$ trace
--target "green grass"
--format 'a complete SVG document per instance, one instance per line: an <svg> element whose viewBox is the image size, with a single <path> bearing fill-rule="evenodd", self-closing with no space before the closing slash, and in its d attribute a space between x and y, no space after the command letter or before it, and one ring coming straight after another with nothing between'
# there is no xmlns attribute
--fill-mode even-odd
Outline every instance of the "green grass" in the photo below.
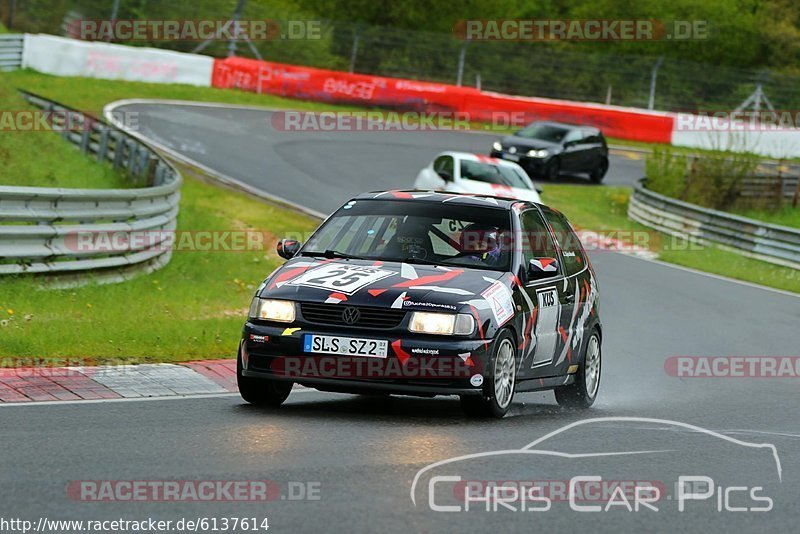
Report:
<svg viewBox="0 0 800 534"><path fill-rule="evenodd" d="M793 207L787 202L781 209L774 211L751 209L736 210L735 213L742 216L759 220L773 224L796 228L800 228L800 205Z"/></svg>
<svg viewBox="0 0 800 534"><path fill-rule="evenodd" d="M600 232L629 231L645 232L634 239L635 243L647 243L649 249L657 253L660 260L703 271L784 290L800 293L800 270L778 266L713 246L686 248L685 243L674 240L627 218L627 206L631 191L627 188L556 185L546 185L543 200L565 214L576 227Z"/></svg>
<svg viewBox="0 0 800 534"><path fill-rule="evenodd" d="M316 226L310 219L257 201L245 195L187 178L183 188L179 225L179 231L254 230L265 233L263 250L237 251L176 251L168 265L159 271L119 284L62 289L43 288L39 279L30 277L0 278L0 357L35 357L49 359L75 357L108 360L125 359L133 362L176 361L234 356L243 320L255 288L280 263L274 251L276 238L290 232L307 232Z"/></svg>
<svg viewBox="0 0 800 534"><path fill-rule="evenodd" d="M179 219L179 230L257 230L265 233L265 249L242 252L203 252L177 251L166 268L121 284L60 289L42 286L41 279L30 277L0 277L0 356L50 359L79 358L116 361L122 359L133 362L176 361L233 356L244 315L255 287L280 263L274 252L274 239L289 232L309 232L317 224L313 220L186 176ZM17 72L3 78L15 85L84 110L100 111L105 103L122 98L170 98L266 105L319 110L332 107L249 93L202 88L52 77L29 72ZM77 180L96 186L117 184L122 178L79 153L54 134L26 133L9 142L5 131L0 140L5 183L75 186ZM630 191L624 188L556 185L546 185L545 201L567 214L578 227L600 231L649 230L627 219L626 211ZM695 251L664 251L659 238L651 243L665 261L800 293L798 271L777 267L714 248ZM7 105L26 106L6 91ZM16 161L33 158L33 163Z"/></svg>
<svg viewBox="0 0 800 534"><path fill-rule="evenodd" d="M100 165L83 155L73 146L67 143L55 133L48 131L27 131L14 129L18 123L24 128L26 123L22 121L20 112L39 110L22 99L14 87L11 76L4 74L0 76L0 109L4 115L0 132L0 167L3 171L1 180L3 185L49 187L99 188L115 188L128 187L128 181L106 164Z"/></svg>

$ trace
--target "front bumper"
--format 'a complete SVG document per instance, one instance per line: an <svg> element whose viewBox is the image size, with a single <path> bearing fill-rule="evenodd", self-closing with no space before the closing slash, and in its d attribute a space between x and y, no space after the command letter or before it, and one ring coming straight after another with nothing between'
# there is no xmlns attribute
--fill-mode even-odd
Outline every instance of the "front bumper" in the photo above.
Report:
<svg viewBox="0 0 800 534"><path fill-rule="evenodd" d="M244 325L240 353L243 377L292 381L302 385L328 391L353 392L379 391L388 393L426 396L441 395L481 395L483 383L488 375L486 362L490 353L490 343L479 339L413 334L408 332L384 331L308 325L279 326L248 321ZM303 351L305 334L319 334L384 340L388 341L387 358L309 353Z"/></svg>

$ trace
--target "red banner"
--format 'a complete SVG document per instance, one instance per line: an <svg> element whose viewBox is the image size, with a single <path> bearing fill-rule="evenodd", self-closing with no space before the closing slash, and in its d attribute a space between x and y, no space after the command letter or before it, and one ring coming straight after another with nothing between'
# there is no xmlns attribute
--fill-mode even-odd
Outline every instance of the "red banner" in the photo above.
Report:
<svg viewBox="0 0 800 534"><path fill-rule="evenodd" d="M482 91L473 88L396 78L365 75L234 57L215 61L211 86L222 88L232 88L316 101L385 107L396 109L430 112L465 112L474 120L491 122L498 113L518 113L523 115L525 122L536 120L549 120L598 126L607 136L649 142L670 143L674 121L671 115L625 108L528 97L518 97Z"/></svg>

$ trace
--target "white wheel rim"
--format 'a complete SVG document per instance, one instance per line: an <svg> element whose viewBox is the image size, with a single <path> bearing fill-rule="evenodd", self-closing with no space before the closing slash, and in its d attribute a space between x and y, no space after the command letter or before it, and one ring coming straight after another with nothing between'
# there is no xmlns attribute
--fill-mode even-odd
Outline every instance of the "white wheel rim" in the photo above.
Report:
<svg viewBox="0 0 800 534"><path fill-rule="evenodd" d="M494 372L494 387L495 399L500 408L505 408L510 404L513 394L515 382L515 375L516 371L513 344L508 339L504 339L499 348L495 359Z"/></svg>
<svg viewBox="0 0 800 534"><path fill-rule="evenodd" d="M599 340L596 335L592 335L588 343L584 365L584 372L586 389L590 399L596 396L599 385L601 366L601 354Z"/></svg>

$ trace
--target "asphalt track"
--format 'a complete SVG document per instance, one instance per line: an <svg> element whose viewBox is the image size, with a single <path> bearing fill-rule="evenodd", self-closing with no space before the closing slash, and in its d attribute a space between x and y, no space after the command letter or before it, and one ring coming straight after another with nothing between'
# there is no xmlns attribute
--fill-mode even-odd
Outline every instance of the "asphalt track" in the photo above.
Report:
<svg viewBox="0 0 800 534"><path fill-rule="evenodd" d="M800 298L613 253L597 251L591 254L599 279L605 336L603 376L599 400L589 413L559 409L549 392L517 396L509 417L497 422L464 419L456 400L399 398L389 400L306 391L294 393L282 410L271 412L250 407L234 396L185 400L0 407L0 499L3 517L67 519L239 517L268 516L273 531L395 532L514 531L560 528L575 531L755 531L795 529L800 504L800 398L797 379L678 379L665 373L665 360L672 356L798 356ZM137 106L144 134L205 165L294 202L325 212L358 190L408 186L417 170L437 152L448 148L485 151L492 138L470 133L357 134L285 133L271 131L263 113L193 107ZM426 472L417 486L416 506L409 495L417 472L431 463L462 455L519 448L570 423L597 418L651 418L692 424L744 442L774 444L781 470L766 452L689 427L652 421L602 421L570 429L539 446L545 449L584 456L500 456L464 461L445 472L470 480L566 480L577 475L601 475L606 480L661 480L672 498L659 501L659 510L580 513L557 501L545 512L496 511L434 512L428 506ZM66 486L76 480L166 480L274 480L284 489L288 482L320 482L319 500L278 499L269 503L79 502L68 496ZM678 475L709 475L720 486L762 486L775 503L771 512L717 512L717 495L679 512L671 485ZM638 161L613 159L609 183L630 183L641 169ZM595 457L585 455L634 450L659 452L637 455ZM434 501L447 501L444 491Z"/></svg>

